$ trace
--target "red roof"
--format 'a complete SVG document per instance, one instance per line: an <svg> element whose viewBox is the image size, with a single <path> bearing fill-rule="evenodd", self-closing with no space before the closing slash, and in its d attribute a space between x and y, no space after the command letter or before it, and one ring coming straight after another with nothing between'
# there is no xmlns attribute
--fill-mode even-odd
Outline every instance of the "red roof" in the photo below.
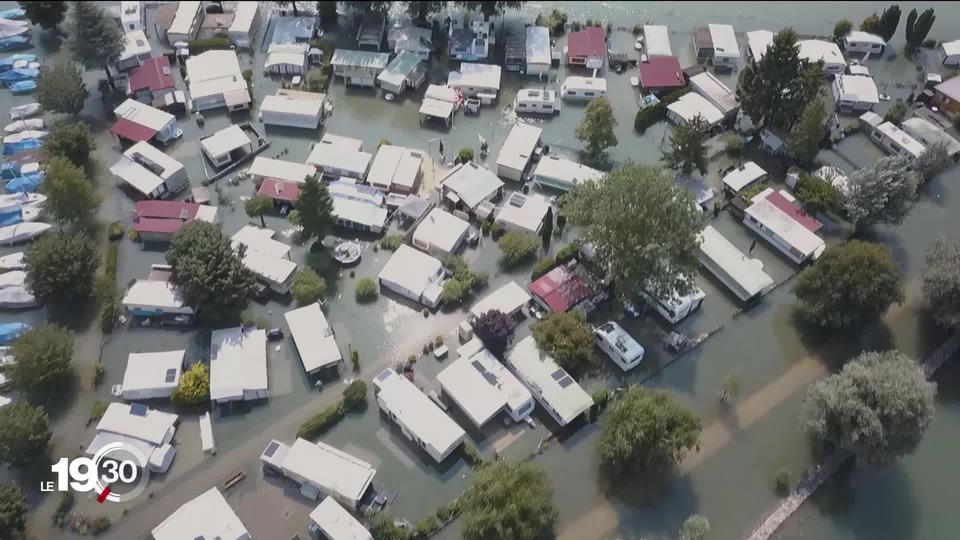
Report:
<svg viewBox="0 0 960 540"><path fill-rule="evenodd" d="M553 311L564 312L591 296L592 292L587 282L581 277L569 271L564 265L555 268L529 285L530 291L539 298Z"/></svg>
<svg viewBox="0 0 960 540"><path fill-rule="evenodd" d="M812 232L816 233L823 225L822 223L810 215L797 205L783 196L778 192L772 192L765 198L773 205Z"/></svg>
<svg viewBox="0 0 960 540"><path fill-rule="evenodd" d="M133 224L133 229L139 233L165 233L172 234L179 230L186 222L176 219L141 218L140 220Z"/></svg>
<svg viewBox="0 0 960 540"><path fill-rule="evenodd" d="M258 195L263 195L275 200L280 200L289 202L293 202L297 200L299 195L299 185L294 182L276 180L271 178L265 178L258 191Z"/></svg>
<svg viewBox="0 0 960 540"><path fill-rule="evenodd" d="M131 71L128 79L129 89L129 93L133 93L143 90L148 90L152 92L174 88L175 84L169 61L166 57L161 56L150 59L143 63L140 67L136 68Z"/></svg>
<svg viewBox="0 0 960 540"><path fill-rule="evenodd" d="M200 204L175 201L151 200L138 201L133 209L134 220L145 218L175 219L182 220L190 220L195 217L199 208Z"/></svg>
<svg viewBox="0 0 960 540"><path fill-rule="evenodd" d="M639 71L639 79L641 87L646 88L680 88L685 85L685 81L682 69L679 62L676 57L670 56L654 57L645 62L641 62L638 67Z"/></svg>
<svg viewBox="0 0 960 540"><path fill-rule="evenodd" d="M148 141L156 135L157 131L148 127L137 123L125 118L121 118L111 127L111 132L122 138L136 142L144 141Z"/></svg>
<svg viewBox="0 0 960 540"><path fill-rule="evenodd" d="M577 32L573 32L569 34L567 46L569 57L606 56L607 49L606 44L605 33L603 29L599 27L589 27Z"/></svg>

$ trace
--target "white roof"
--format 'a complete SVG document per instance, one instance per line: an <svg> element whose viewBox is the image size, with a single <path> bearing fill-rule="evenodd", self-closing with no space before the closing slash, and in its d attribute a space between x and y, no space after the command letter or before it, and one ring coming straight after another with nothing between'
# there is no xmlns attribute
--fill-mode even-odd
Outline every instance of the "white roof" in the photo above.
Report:
<svg viewBox="0 0 960 540"><path fill-rule="evenodd" d="M256 251L269 256L280 258L285 257L291 249L289 245L283 243L273 239L275 233L272 229L257 227L253 225L246 225L231 237L234 244L243 244L247 246L247 252Z"/></svg>
<svg viewBox="0 0 960 540"><path fill-rule="evenodd" d="M450 117L454 109L454 102L443 100L439 100L427 97L425 96L418 113L433 117L442 118L446 118Z"/></svg>
<svg viewBox="0 0 960 540"><path fill-rule="evenodd" d="M151 531L154 540L172 540L195 539L246 540L250 538L248 531L228 503L217 487L213 487L202 494L181 506Z"/></svg>
<svg viewBox="0 0 960 540"><path fill-rule="evenodd" d="M852 75L870 76L870 72L868 66L862 65L848 65L847 71Z"/></svg>
<svg viewBox="0 0 960 540"><path fill-rule="evenodd" d="M340 219L372 227L383 228L388 216L388 210L380 204L365 198L359 188L368 187L342 182L330 182L331 188L336 187L336 191L332 188L330 192L333 202L333 215Z"/></svg>
<svg viewBox="0 0 960 540"><path fill-rule="evenodd" d="M114 109L114 114L119 118L123 118L135 123L149 128L155 131L161 131L171 123L175 122L175 116L133 99L128 99Z"/></svg>
<svg viewBox="0 0 960 540"><path fill-rule="evenodd" d="M521 308L529 302L531 298L526 289L517 284L515 281L510 281L474 304L470 310L471 314L478 317L489 311L496 310L506 314L510 314Z"/></svg>
<svg viewBox="0 0 960 540"><path fill-rule="evenodd" d="M733 191L738 192L766 175L766 171L753 161L749 161L736 168L723 177L723 183Z"/></svg>
<svg viewBox="0 0 960 540"><path fill-rule="evenodd" d="M325 102L325 100L310 100L294 99L290 97L281 95L267 95L263 100L260 106L260 112L267 112L282 113L315 118L319 118L322 113Z"/></svg>
<svg viewBox="0 0 960 540"><path fill-rule="evenodd" d="M876 85L872 77L867 76L845 75L839 75L835 80L835 87L838 86L842 97L846 100L862 103L879 104L879 93Z"/></svg>
<svg viewBox="0 0 960 540"><path fill-rule="evenodd" d="M894 142L896 146L909 154L914 158L918 158L923 154L926 149L924 145L909 135L891 122L884 122L874 129L879 132Z"/></svg>
<svg viewBox="0 0 960 540"><path fill-rule="evenodd" d="M804 40L798 41L797 45L799 49L799 57L813 63L823 60L825 65L846 66L846 61L838 45L832 42L814 39L812 40Z"/></svg>
<svg viewBox="0 0 960 540"><path fill-rule="evenodd" d="M517 410L531 400L532 396L529 390L502 364L484 347L478 338L474 338L471 342L460 348L458 358L436 376L445 394L449 394L470 418L477 427L482 427L507 405L513 410Z"/></svg>
<svg viewBox="0 0 960 540"><path fill-rule="evenodd" d="M208 155L215 157L225 155L235 150L252 144L249 138L240 126L231 123L231 125L214 133L200 141L201 146Z"/></svg>
<svg viewBox="0 0 960 540"><path fill-rule="evenodd" d="M210 378L210 398L214 401L225 399L241 399L245 391L265 392L268 388L266 341L266 331L262 329L244 331L243 326L213 331L211 335Z"/></svg>
<svg viewBox="0 0 960 540"><path fill-rule="evenodd" d="M372 159L372 154L363 151L358 148L355 149L345 144L333 143L323 141L314 145L307 159L306 163L322 169L329 168L353 173L361 177L365 174Z"/></svg>
<svg viewBox="0 0 960 540"><path fill-rule="evenodd" d="M512 193L497 215L495 221L505 223L535 234L539 229L550 208L549 202L541 196L532 194L528 195Z"/></svg>
<svg viewBox="0 0 960 540"><path fill-rule="evenodd" d="M308 516L322 530L324 535L331 540L372 540L373 538L369 531L347 511L331 497L326 497Z"/></svg>
<svg viewBox="0 0 960 540"><path fill-rule="evenodd" d="M168 433L175 425L178 419L178 415L147 408L139 404L129 404L117 402L111 402L95 428L97 432L107 432L139 440L147 443L152 446L157 447L164 443Z"/></svg>
<svg viewBox="0 0 960 540"><path fill-rule="evenodd" d="M441 261L425 253L403 244L395 251L379 274L380 279L395 283L416 294L422 294L435 280L442 267Z"/></svg>
<svg viewBox="0 0 960 540"><path fill-rule="evenodd" d="M718 56L734 58L739 58L740 54L738 45L734 29L732 25L720 24L708 24L708 26L714 51L714 56Z"/></svg>
<svg viewBox="0 0 960 540"><path fill-rule="evenodd" d="M764 229L768 230L777 236L782 241L805 257L816 256L825 249L825 243L821 238L769 201L766 197L775 192L772 188L767 188L751 199L752 204L745 210L746 214L762 225ZM789 197L788 193L780 191L782 196Z"/></svg>
<svg viewBox="0 0 960 540"><path fill-rule="evenodd" d="M211 50L186 58L186 69L189 80L188 87L192 99L196 99L219 94L224 94L240 90L247 91L247 84L243 77L236 54L233 50Z"/></svg>
<svg viewBox="0 0 960 540"><path fill-rule="evenodd" d="M423 156L420 151L398 146L384 144L380 146L370 165L366 180L370 185L389 190L392 185L397 185L412 188L415 183L421 167Z"/></svg>
<svg viewBox="0 0 960 540"><path fill-rule="evenodd" d="M256 176L269 178L298 183L303 183L307 177L316 173L315 169L309 165L294 162L258 156L254 159L248 171L252 176Z"/></svg>
<svg viewBox="0 0 960 540"><path fill-rule="evenodd" d="M160 186L164 183L164 179L137 163L125 157L109 168L111 173L115 176L133 187L145 195L149 195Z"/></svg>
<svg viewBox="0 0 960 540"><path fill-rule="evenodd" d="M285 318L304 367L305 371L309 373L324 367L334 365L342 360L342 356L335 338L333 329L329 324L319 304L314 303L285 313Z"/></svg>
<svg viewBox="0 0 960 540"><path fill-rule="evenodd" d="M746 294L746 298L752 297L774 286L774 280L763 271L761 262L756 259L752 259L745 255L710 225L703 228L700 246L701 254L723 270Z"/></svg>
<svg viewBox="0 0 960 540"><path fill-rule="evenodd" d="M379 390L378 399L404 427L425 443L443 454L460 443L465 435L464 430L440 409L436 404L405 377L398 374L391 368L386 368L375 377L374 384Z"/></svg>
<svg viewBox="0 0 960 540"><path fill-rule="evenodd" d="M202 1L188 1L184 0L179 2L173 21L167 31L172 34L186 34L190 33L193 24L201 7Z"/></svg>
<svg viewBox="0 0 960 540"><path fill-rule="evenodd" d="M122 23L133 22L140 22L141 6L141 2L139 1L121 0L120 5L120 18ZM126 28L127 24L123 24L124 28Z"/></svg>
<svg viewBox="0 0 960 540"><path fill-rule="evenodd" d="M337 145L343 148L354 150L362 150L362 140L345 136L335 134L327 132L323 136L318 144L325 145Z"/></svg>
<svg viewBox="0 0 960 540"><path fill-rule="evenodd" d="M533 173L534 179L544 178L565 183L571 187L579 182L595 180L599 180L604 176L603 172L597 170L568 159L561 157L551 155L542 157L536 166Z"/></svg>
<svg viewBox="0 0 960 540"><path fill-rule="evenodd" d="M689 92L680 97L677 101L669 104L667 108L688 123L693 121L698 115L709 125L713 125L723 120L724 116L723 112L721 111L700 94Z"/></svg>
<svg viewBox="0 0 960 540"><path fill-rule="evenodd" d="M512 128L501 148L497 161L497 166L503 166L522 172L526 167L539 143L543 130L538 127L518 121Z"/></svg>
<svg viewBox="0 0 960 540"><path fill-rule="evenodd" d="M527 64L540 64L551 65L551 53L549 31L547 28L538 26L528 26L526 29L526 42L525 40L526 52L525 56Z"/></svg>
<svg viewBox="0 0 960 540"><path fill-rule="evenodd" d="M264 63L264 68L269 68L273 66L285 65L298 66L304 66L307 61L305 53L295 52L270 52Z"/></svg>
<svg viewBox="0 0 960 540"><path fill-rule="evenodd" d="M180 311L184 313L193 313L192 309L184 304L184 300L179 290L171 283L167 281L149 280L136 280L129 288L122 301L123 306L147 306Z"/></svg>
<svg viewBox="0 0 960 540"><path fill-rule="evenodd" d="M431 99L444 102L448 102L452 104L456 103L459 99L459 93L451 87L436 85L431 85L428 86L424 95L425 99Z"/></svg>
<svg viewBox="0 0 960 540"><path fill-rule="evenodd" d="M668 27L664 25L643 25L644 51L648 57L672 56L672 50L669 37Z"/></svg>
<svg viewBox="0 0 960 540"><path fill-rule="evenodd" d="M721 81L712 73L708 72L704 72L690 77L690 84L697 93L705 98L725 115L737 110L739 106L735 93Z"/></svg>
<svg viewBox="0 0 960 540"><path fill-rule="evenodd" d="M133 353L129 354L127 363L122 382L122 389L125 394L130 391L157 389L175 389L179 382L186 350L181 350L160 352L142 353Z"/></svg>
<svg viewBox="0 0 960 540"><path fill-rule="evenodd" d="M320 441L313 443L299 437L288 449L282 463L283 470L305 479L311 483L329 493L333 493L348 500L355 501L360 499L372 481L376 471L370 464Z"/></svg>
<svg viewBox="0 0 960 540"><path fill-rule="evenodd" d="M287 259L270 255L253 249L248 249L243 258L243 263L250 271L264 279L277 283L285 283L297 269L297 264Z"/></svg>
<svg viewBox="0 0 960 540"><path fill-rule="evenodd" d="M539 350L533 337L527 336L513 347L508 354L507 361L531 391L546 403L564 426L586 411L593 405L593 400L568 373L558 366L553 358Z"/></svg>
<svg viewBox="0 0 960 540"><path fill-rule="evenodd" d="M605 93L607 89L607 82L605 78L599 77L568 76L564 80L561 87L565 89L588 90L593 90L600 91Z"/></svg>
<svg viewBox="0 0 960 540"><path fill-rule="evenodd" d="M881 37L877 35L857 30L853 30L844 38L849 42L858 42L886 45L886 41Z"/></svg>
<svg viewBox="0 0 960 540"><path fill-rule="evenodd" d="M119 58L121 60L150 54L152 50L149 42L143 30L128 31L124 36L124 49Z"/></svg>
<svg viewBox="0 0 960 540"><path fill-rule="evenodd" d="M941 43L941 47L947 56L960 55L960 39Z"/></svg>
<svg viewBox="0 0 960 540"><path fill-rule="evenodd" d="M751 56L758 61L762 58L765 53L772 44L774 35L773 31L763 30L748 31L746 35Z"/></svg>
<svg viewBox="0 0 960 540"><path fill-rule="evenodd" d="M495 92L499 90L501 79L501 66L497 65L473 63L462 62L460 67L460 71L454 71L449 73L448 78L448 87L457 88L470 87L480 89L489 89Z"/></svg>
<svg viewBox="0 0 960 540"><path fill-rule="evenodd" d="M248 33L250 30L257 15L257 11L259 7L259 2L238 2L234 14L234 18L228 30L229 34L238 33Z"/></svg>
<svg viewBox="0 0 960 540"><path fill-rule="evenodd" d="M143 193L149 195L167 179L184 168L181 163L144 141L140 141L125 151L122 158L110 168L111 173L128 183ZM161 169L159 175L137 163L138 160L145 161Z"/></svg>
<svg viewBox="0 0 960 540"><path fill-rule="evenodd" d="M473 209L482 202L489 198L503 186L503 182L492 172L472 162L468 162L455 167L445 176L441 182L444 187L454 192L468 208Z"/></svg>
<svg viewBox="0 0 960 540"><path fill-rule="evenodd" d="M414 243L422 243L439 249L447 253L452 252L469 228L469 223L440 208L434 208L421 222L413 234Z"/></svg>
<svg viewBox="0 0 960 540"><path fill-rule="evenodd" d="M865 111L859 118L860 121L865 123L873 127L875 127L883 123L883 117L876 113L871 111Z"/></svg>
<svg viewBox="0 0 960 540"><path fill-rule="evenodd" d="M920 117L912 117L902 122L903 129L912 136L927 144L932 144L936 142L944 142L947 146L948 155L954 155L960 152L960 143L941 128L925 119Z"/></svg>

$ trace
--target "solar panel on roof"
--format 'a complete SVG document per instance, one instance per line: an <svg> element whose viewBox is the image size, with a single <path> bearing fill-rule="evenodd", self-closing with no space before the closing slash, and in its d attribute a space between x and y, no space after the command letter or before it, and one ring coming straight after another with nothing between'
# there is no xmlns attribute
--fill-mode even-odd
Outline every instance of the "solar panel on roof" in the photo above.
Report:
<svg viewBox="0 0 960 540"><path fill-rule="evenodd" d="M263 454L267 457L273 457L274 454L279 446L279 443L275 441L271 441L271 442L265 450Z"/></svg>
<svg viewBox="0 0 960 540"><path fill-rule="evenodd" d="M563 377L567 376L567 373L562 369L558 369L552 373L551 376L555 381L560 381Z"/></svg>
<svg viewBox="0 0 960 540"><path fill-rule="evenodd" d="M572 378L568 376L567 376L559 380L558 381L558 385L559 384L561 388L565 388L572 384L574 382Z"/></svg>
<svg viewBox="0 0 960 540"><path fill-rule="evenodd" d="M146 405L138 403L135 403L130 405L130 414L135 416L146 417L148 409Z"/></svg>
<svg viewBox="0 0 960 540"><path fill-rule="evenodd" d="M376 380L383 382L381 381L383 381L390 376L390 372L389 370L385 370L383 371L377 375Z"/></svg>
<svg viewBox="0 0 960 540"><path fill-rule="evenodd" d="M170 368L166 370L165 377L165 382L168 383L172 383L176 379L176 375L177 371L176 368Z"/></svg>

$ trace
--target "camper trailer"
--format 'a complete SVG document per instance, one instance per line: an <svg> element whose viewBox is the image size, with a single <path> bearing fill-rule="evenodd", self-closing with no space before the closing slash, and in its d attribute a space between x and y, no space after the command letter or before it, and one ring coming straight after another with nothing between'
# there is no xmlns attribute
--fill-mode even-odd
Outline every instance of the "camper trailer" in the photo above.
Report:
<svg viewBox="0 0 960 540"><path fill-rule="evenodd" d="M602 78L572 76L566 78L562 84L560 94L563 99L578 100L591 100L598 97L602 97L606 96L607 88L606 80Z"/></svg>

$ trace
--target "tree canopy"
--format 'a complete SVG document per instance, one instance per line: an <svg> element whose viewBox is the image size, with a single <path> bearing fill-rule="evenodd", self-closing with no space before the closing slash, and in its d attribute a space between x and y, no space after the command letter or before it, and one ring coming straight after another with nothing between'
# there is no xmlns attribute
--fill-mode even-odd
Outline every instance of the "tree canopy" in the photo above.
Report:
<svg viewBox="0 0 960 540"><path fill-rule="evenodd" d="M296 206L298 211L300 225L303 229L303 239L308 240L315 238L322 240L336 221L333 215L333 202L326 185L314 175L307 178L301 186Z"/></svg>
<svg viewBox="0 0 960 540"><path fill-rule="evenodd" d="M899 225L911 211L918 185L918 177L910 157L906 156L886 156L878 160L869 167L859 169L849 175L847 188L843 194L842 201L849 218L858 229L877 224Z"/></svg>
<svg viewBox="0 0 960 540"><path fill-rule="evenodd" d="M595 162L601 159L607 148L618 145L618 141L613 129L617 124L610 101L605 98L596 98L591 101L587 107L583 118L575 131L575 137L586 144L586 153L590 160Z"/></svg>
<svg viewBox="0 0 960 540"><path fill-rule="evenodd" d="M541 244L541 240L535 234L512 231L503 235L497 242L501 252L501 257L500 261L502 265L507 268L514 268L532 260L536 254Z"/></svg>
<svg viewBox="0 0 960 540"><path fill-rule="evenodd" d="M244 206L246 214L253 218L259 218L263 227L266 227L264 216L273 210L273 200L266 196L262 195L256 195L246 200Z"/></svg>
<svg viewBox="0 0 960 540"><path fill-rule="evenodd" d="M42 407L31 405L25 401L18 401L0 409L0 463L5 463L13 467L22 467L35 462L45 456L50 439L52 435L47 414Z"/></svg>
<svg viewBox="0 0 960 540"><path fill-rule="evenodd" d="M443 1L428 1L410 0L404 2L406 11L416 22L421 24L426 22L428 16L436 13L446 8L447 2Z"/></svg>
<svg viewBox="0 0 960 540"><path fill-rule="evenodd" d="M823 328L840 329L855 327L876 320L894 303L903 303L904 296L900 286L901 272L893 260L889 249L881 244L852 240L827 250L814 265L805 269L798 278L792 293L801 301L801 314L811 322Z"/></svg>
<svg viewBox="0 0 960 540"><path fill-rule="evenodd" d="M933 8L929 8L918 15L917 11L914 7L909 13L905 25L905 33L906 47L908 51L913 51L920 47L926 39L933 24L936 18L935 13Z"/></svg>
<svg viewBox="0 0 960 540"><path fill-rule="evenodd" d="M816 157L819 150L819 143L823 139L827 115L825 99L822 95L818 95L804 107L802 115L794 125L790 132L787 143L788 154L793 160L799 163L812 163Z"/></svg>
<svg viewBox="0 0 960 540"><path fill-rule="evenodd" d="M255 284L255 278L243 263L240 252L233 247L218 225L199 221L195 221L186 225L174 234L166 254L166 259L173 269L173 281L181 291L187 304L198 310L201 318L209 322L235 320L247 305Z"/></svg>
<svg viewBox="0 0 960 540"><path fill-rule="evenodd" d="M91 223L96 213L101 201L91 181L87 179L82 169L65 157L56 156L50 159L44 166L46 179L40 186L40 192L47 196L47 211L59 225L83 226Z"/></svg>
<svg viewBox="0 0 960 540"><path fill-rule="evenodd" d="M765 127L769 125L790 129L802 113L807 104L820 92L823 79L822 62L812 64L799 58L796 33L792 29L787 28L776 34L772 43L760 60L752 59L740 75L736 93L743 112L749 116L758 127Z"/></svg>
<svg viewBox="0 0 960 540"><path fill-rule="evenodd" d="M802 417L803 427L817 439L854 452L857 458L871 464L888 464L915 449L933 418L936 385L926 380L919 366L911 359L896 351L865 352L844 366L843 370L816 383L809 388L805 399Z"/></svg>
<svg viewBox="0 0 960 540"><path fill-rule="evenodd" d="M509 347L513 339L514 331L514 326L507 315L498 310L491 310L482 314L474 321L473 325L476 335L483 343L486 348L495 356L502 359L506 351Z"/></svg>
<svg viewBox="0 0 960 540"><path fill-rule="evenodd" d="M49 158L61 156L67 159L75 165L82 168L89 162L90 155L96 148L96 143L86 124L80 121L65 121L57 124L44 139L43 150Z"/></svg>
<svg viewBox="0 0 960 540"><path fill-rule="evenodd" d="M567 312L552 312L532 326L531 332L540 350L552 356L561 367L572 373L582 373L593 364L593 336L590 326L582 312L574 310Z"/></svg>
<svg viewBox="0 0 960 540"><path fill-rule="evenodd" d="M69 330L55 325L43 324L30 329L13 342L12 353L16 361L4 370L12 388L25 393L32 399L47 399L69 373L73 352L73 335Z"/></svg>
<svg viewBox="0 0 960 540"><path fill-rule="evenodd" d="M304 305L316 302L323 296L326 291L327 285L323 278L315 271L309 267L303 267L297 271L292 284L291 289L294 298L300 305Z"/></svg>
<svg viewBox="0 0 960 540"><path fill-rule="evenodd" d="M89 69L97 67L103 68L111 87L115 86L108 66L117 62L125 48L125 40L120 27L103 9L101 4L97 2L79 1L74 3L68 19L65 46L75 59Z"/></svg>
<svg viewBox="0 0 960 540"><path fill-rule="evenodd" d="M797 200L810 212L819 212L828 211L838 212L840 209L840 191L830 182L813 175L804 172L800 174L799 178L797 182L795 192Z"/></svg>
<svg viewBox="0 0 960 540"><path fill-rule="evenodd" d="M553 503L553 487L547 474L529 462L498 461L480 469L473 477L463 500L463 527L462 536L464 540L510 539L515 540L545 540L552 537L558 513Z"/></svg>
<svg viewBox="0 0 960 540"><path fill-rule="evenodd" d="M853 28L853 23L848 19L845 18L838 20L834 27L833 34L834 40L838 40L843 38L851 32Z"/></svg>
<svg viewBox="0 0 960 540"><path fill-rule="evenodd" d="M660 470L670 467L681 461L689 450L699 448L698 440L702 428L700 419L681 405L668 392L661 390L651 390L635 385L629 385L612 404L597 441L597 450L604 466L615 474Z"/></svg>
<svg viewBox="0 0 960 540"><path fill-rule="evenodd" d="M919 176L917 180L921 183L927 182L940 173L947 169L950 165L949 151L946 142L942 141L937 141L927 146L926 149L916 161L914 166Z"/></svg>
<svg viewBox="0 0 960 540"><path fill-rule="evenodd" d="M178 405L190 407L202 405L208 403L210 399L209 376L209 370L205 364L201 362L197 362L188 369L183 372L179 382L177 388L171 396L171 401Z"/></svg>
<svg viewBox="0 0 960 540"><path fill-rule="evenodd" d="M875 29L870 31L875 33L881 37L886 41L890 41L895 34L898 26L901 15L900 7L895 3L882 12L879 18Z"/></svg>
<svg viewBox="0 0 960 540"><path fill-rule="evenodd" d="M710 524L706 517L699 514L695 514L688 517L684 522L679 531L678 535L680 540L705 540L710 530Z"/></svg>
<svg viewBox="0 0 960 540"><path fill-rule="evenodd" d="M703 216L688 190L675 184L659 167L630 163L612 172L601 182L580 183L560 200L561 214L582 228L582 239L592 244L597 258L607 267L621 294L632 294L647 290L656 297L669 298L676 292L683 294L691 292L698 263L699 236L703 223Z"/></svg>
<svg viewBox="0 0 960 540"><path fill-rule="evenodd" d="M27 1L20 0L18 3L22 9L24 9L26 18L33 24L37 25L46 30L56 29L59 24L63 21L67 8L67 3L63 1L37 1L33 0Z"/></svg>
<svg viewBox="0 0 960 540"><path fill-rule="evenodd" d="M45 236L34 241L26 251L24 257L27 285L37 298L54 305L66 305L89 298L93 291L94 277L100 263L100 257L93 242L85 235L58 234Z"/></svg>
<svg viewBox="0 0 960 540"><path fill-rule="evenodd" d="M25 496L17 485L12 482L4 482L0 484L0 537L9 538L16 538L24 532L26 525L26 520L29 510Z"/></svg>
<svg viewBox="0 0 960 540"><path fill-rule="evenodd" d="M681 124L674 129L670 139L670 148L663 151L663 160L669 168L679 170L686 175L690 175L695 169L702 174L706 174L707 168L707 151L705 143L708 135L706 123L701 116L697 115L692 122Z"/></svg>
<svg viewBox="0 0 960 540"><path fill-rule="evenodd" d="M59 61L45 68L37 81L36 97L43 109L48 112L76 115L83 109L88 93L82 77L82 71L79 65L71 61Z"/></svg>
<svg viewBox="0 0 960 540"><path fill-rule="evenodd" d="M940 325L951 329L960 330L960 239L956 238L952 239L941 237L933 242L926 254L926 265L922 275L924 295L932 310L934 318Z"/></svg>

